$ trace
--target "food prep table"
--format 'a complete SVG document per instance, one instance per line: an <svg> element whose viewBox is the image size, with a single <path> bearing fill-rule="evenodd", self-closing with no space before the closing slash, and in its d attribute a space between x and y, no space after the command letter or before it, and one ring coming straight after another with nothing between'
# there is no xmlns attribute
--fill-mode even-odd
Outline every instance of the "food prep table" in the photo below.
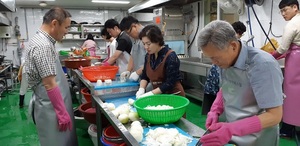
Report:
<svg viewBox="0 0 300 146"><path fill-rule="evenodd" d="M135 146L139 145L139 144L129 132L126 128L113 114L113 113L108 110L106 106L105 108L103 103L104 103L103 99L107 98L108 101L111 96L112 95L96 95L99 93L94 89L98 89L100 88L96 88L96 84L91 82L84 77L83 77L81 72L78 70L71 70L72 74L73 74L74 80L79 80L77 81L81 82L91 91L92 97L93 106L97 107L96 108L97 128L97 134L98 146L102 145L101 141L100 140L102 133L102 127L101 118L105 118L106 117L107 119L112 125L120 135L128 146L132 146L131 145ZM190 136L195 137L194 140L202 136L204 132L204 130L185 119L181 118L180 120L172 124L174 124L174 125L190 135ZM116 95L113 95L115 100L119 99L115 96L122 97L134 96L135 92L130 91L128 92L122 92ZM105 117L101 117L101 111ZM79 85L79 89L81 89L80 84Z"/></svg>

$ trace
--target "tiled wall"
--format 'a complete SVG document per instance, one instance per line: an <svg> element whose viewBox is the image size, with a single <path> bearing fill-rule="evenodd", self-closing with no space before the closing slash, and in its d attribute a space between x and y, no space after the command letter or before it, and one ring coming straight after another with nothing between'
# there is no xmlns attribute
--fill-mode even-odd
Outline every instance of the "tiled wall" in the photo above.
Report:
<svg viewBox="0 0 300 146"><path fill-rule="evenodd" d="M30 38L35 34L38 28L40 28L44 14L49 10L47 9L25 8L18 8L16 13L9 13L7 15L12 22L12 27L15 28L15 22L16 16L18 19L18 24L20 27L21 38L19 39L24 40L25 47ZM71 13L72 17L71 19L77 22L86 22L91 23L96 22L100 22L103 24L108 19L113 18L118 16L122 18L126 13L124 11L102 10L88 10L70 9L66 9ZM7 51L5 51L5 46L2 52L0 47L1 54L7 55L7 59L13 59L14 64L18 65L19 61L17 53L17 40L12 31L13 34L11 39L4 40L0 40L0 44L3 41L7 41ZM63 49L64 50L69 49L69 48L78 44L82 44L85 40L77 40L75 41L64 41L61 43L56 43L56 48L59 50ZM105 49L106 44L103 40L96 41L101 49Z"/></svg>

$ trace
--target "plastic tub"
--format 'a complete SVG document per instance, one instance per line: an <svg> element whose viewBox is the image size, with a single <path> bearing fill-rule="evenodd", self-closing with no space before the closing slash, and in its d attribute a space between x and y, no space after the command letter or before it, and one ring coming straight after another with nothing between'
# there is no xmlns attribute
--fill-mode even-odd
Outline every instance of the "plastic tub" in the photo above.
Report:
<svg viewBox="0 0 300 146"><path fill-rule="evenodd" d="M91 60L89 59L79 58L81 59L74 58L71 58L63 60L64 62L65 67L74 69L78 69L79 67L83 67L90 66L91 64Z"/></svg>
<svg viewBox="0 0 300 146"><path fill-rule="evenodd" d="M126 146L125 142L124 142L120 144L115 143L107 141L104 137L100 137L102 138L100 139L102 144L104 145L102 146Z"/></svg>
<svg viewBox="0 0 300 146"><path fill-rule="evenodd" d="M119 68L116 66L91 66L89 67L85 67L81 69L84 77L90 81L92 82L96 82L97 80L101 80L103 81L107 79L115 79L117 73Z"/></svg>
<svg viewBox="0 0 300 146"><path fill-rule="evenodd" d="M90 125L91 124L87 122L84 118L82 114L78 109L74 109L74 113L75 123L76 128L81 128L79 129L87 130Z"/></svg>
<svg viewBox="0 0 300 146"><path fill-rule="evenodd" d="M82 90L81 88L81 93L82 93L87 102L91 102L91 96L90 92L88 88L83 88Z"/></svg>
<svg viewBox="0 0 300 146"><path fill-rule="evenodd" d="M104 139L108 141L113 143L120 144L124 142L122 138L114 128L113 126L110 126L106 127L103 131L102 135Z"/></svg>
<svg viewBox="0 0 300 146"><path fill-rule="evenodd" d="M91 124L88 128L88 132L92 141L94 145L94 146L98 146L97 137L97 126L93 124Z"/></svg>
<svg viewBox="0 0 300 146"><path fill-rule="evenodd" d="M92 124L96 124L96 109L92 107L92 102L86 102L88 103L81 104L78 108L78 109L83 115L84 119L88 121L88 122ZM109 122L108 121L104 114L102 112L101 115L102 118L101 119L102 125L103 127L107 126Z"/></svg>

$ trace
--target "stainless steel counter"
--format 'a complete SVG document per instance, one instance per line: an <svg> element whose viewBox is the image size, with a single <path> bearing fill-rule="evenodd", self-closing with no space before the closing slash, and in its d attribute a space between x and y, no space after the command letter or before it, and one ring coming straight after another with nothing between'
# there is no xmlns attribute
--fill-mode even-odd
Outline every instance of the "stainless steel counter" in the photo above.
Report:
<svg viewBox="0 0 300 146"><path fill-rule="evenodd" d="M201 59L197 57L191 57L189 58L181 58L180 61L180 71L191 73L203 76L207 76L212 65L210 60L205 58L203 59Z"/></svg>
<svg viewBox="0 0 300 146"><path fill-rule="evenodd" d="M101 118L103 118L100 113L102 112L104 115L116 130L122 137L127 145L131 146L138 146L139 144L129 132L125 127L113 114L113 113L103 106L103 102L100 97L94 94L94 88L93 84L85 78L83 77L81 72L77 70L71 70L73 71L75 76L74 78L80 80L85 86L89 88L92 94L92 100L93 104L96 108L97 129L97 134L98 146L102 146L100 139L100 138L102 134L102 127ZM190 135L194 137L200 137L204 134L204 130L190 122L185 119L181 118L180 120L175 123L174 124L184 131L188 133ZM81 88L79 84L79 89Z"/></svg>

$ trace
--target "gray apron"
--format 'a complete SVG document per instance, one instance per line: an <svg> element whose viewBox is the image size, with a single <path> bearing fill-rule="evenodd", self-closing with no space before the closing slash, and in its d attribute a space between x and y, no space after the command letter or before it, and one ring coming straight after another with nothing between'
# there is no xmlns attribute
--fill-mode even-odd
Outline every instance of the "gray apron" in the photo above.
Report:
<svg viewBox="0 0 300 146"><path fill-rule="evenodd" d="M58 131L58 123L55 111L51 102L48 96L45 88L42 83L40 83L32 88L33 90L33 96L30 103L29 107L34 108L29 110L33 110L33 120L35 121L41 146L78 146L77 140L76 131L74 120L74 116L73 112L71 96L68 83L64 73L63 73L61 64L57 56L56 65L56 69L57 73L55 79L59 87L66 107L72 121L72 126L73 126L71 131L69 130L62 132Z"/></svg>
<svg viewBox="0 0 300 146"><path fill-rule="evenodd" d="M131 55L134 61L134 66L133 71L135 71L139 69L144 66L145 57L146 53L146 51L143 44L141 40L139 40L133 39L132 42L133 42L132 46Z"/></svg>
<svg viewBox="0 0 300 146"><path fill-rule="evenodd" d="M247 71L238 69L232 68L222 70L221 79L221 85L223 94L224 104L224 114L227 122L231 122L263 113L265 111L259 108L256 102L255 96L252 89L247 75ZM279 146L279 126L275 124L275 126L263 129L261 132L255 133L248 135L240 137L234 135L231 140L239 146Z"/></svg>

